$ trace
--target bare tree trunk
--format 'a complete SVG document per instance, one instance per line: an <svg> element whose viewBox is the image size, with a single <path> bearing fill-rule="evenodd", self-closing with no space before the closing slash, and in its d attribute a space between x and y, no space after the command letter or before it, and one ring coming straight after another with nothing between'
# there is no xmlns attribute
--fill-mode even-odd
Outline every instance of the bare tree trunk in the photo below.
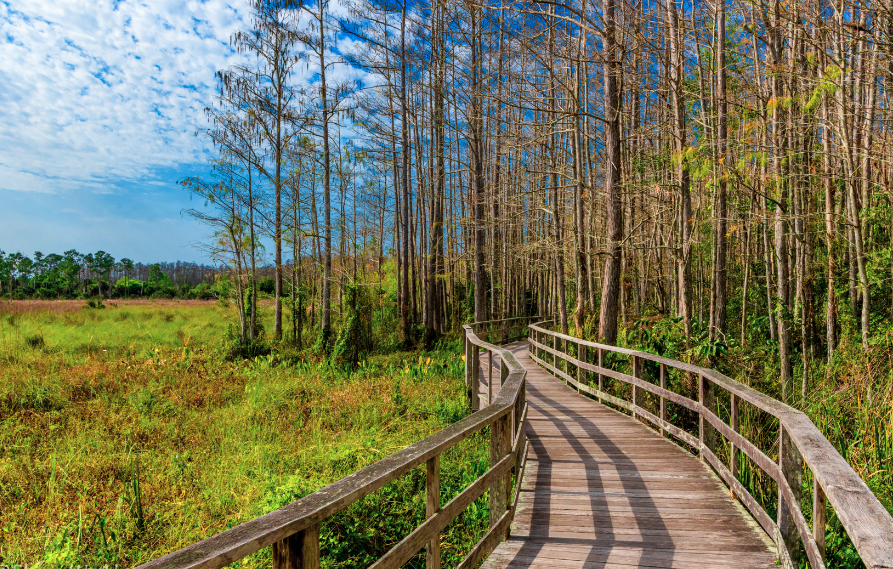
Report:
<svg viewBox="0 0 893 569"><path fill-rule="evenodd" d="M825 315L826 319L826 350L828 363L832 360L837 343L836 322L837 315L836 280L837 267L835 254L836 246L835 199L830 158L830 133L827 127L829 123L827 104L823 102L822 107L823 121L826 126L823 130L822 136L825 201L825 221L827 256L827 295Z"/></svg>
<svg viewBox="0 0 893 569"><path fill-rule="evenodd" d="M621 98L618 87L620 72L620 63L617 59L617 48L615 24L615 7L614 0L603 0L604 30L603 44L605 93L604 98L606 169L605 182L608 217L608 252L602 289L599 335L601 341L608 344L616 343L618 319L618 304L620 289L621 247L623 224L623 215L620 188L621 177L620 104Z"/></svg>
<svg viewBox="0 0 893 569"><path fill-rule="evenodd" d="M331 210L331 157L329 135L329 115L325 55L326 50L324 2L320 1L319 6L320 60L320 83L322 110L323 144L324 188L323 194L325 247L321 307L321 344L324 350L328 350L328 345L331 335L331 287L332 265L332 233Z"/></svg>
<svg viewBox="0 0 893 569"><path fill-rule="evenodd" d="M434 159L436 163L432 183L434 189L431 202L432 217L430 236L431 241L428 262L427 298L426 307L428 313L427 322L430 338L444 332L443 313L445 299L443 293L443 215L445 187L444 134L444 78L443 29L444 7L442 2L438 2L433 23L431 62L434 76L432 94L433 99L432 126Z"/></svg>
<svg viewBox="0 0 893 569"><path fill-rule="evenodd" d="M401 308L402 324L404 338L409 339L411 324L410 307L410 283L409 279L412 262L409 254L411 237L410 228L410 202L409 177L409 122L407 106L407 81L408 83L406 48L407 4L404 0L401 13L401 59L400 63L401 77L400 111L401 115L401 182L403 206L403 218L402 222L403 232L403 256L404 264L402 278L402 284L403 294Z"/></svg>
<svg viewBox="0 0 893 569"><path fill-rule="evenodd" d="M471 43L472 88L471 131L472 184L474 188L472 199L474 226L474 251L475 321L483 321L487 320L484 248L485 244L484 210L485 190L483 163L483 115L481 68L480 37L482 33L476 5L470 8L471 14Z"/></svg>
<svg viewBox="0 0 893 569"><path fill-rule="evenodd" d="M576 280L576 303L574 315L575 332L577 336L581 337L585 320L590 310L588 285L589 281L586 249L585 215L583 200L585 188L585 170L582 161L582 145L584 138L582 119L582 98L581 87L583 83L583 72L584 66L582 61L585 56L586 46L586 32L581 30L579 37L574 85L574 124L572 140L573 148L572 156L574 164L574 203L575 213L574 233ZM586 0L582 4L582 11L586 13Z"/></svg>
<svg viewBox="0 0 893 569"><path fill-rule="evenodd" d="M680 209L678 214L680 243L678 252L677 299L677 306L686 335L692 335L691 308L691 263L692 213L689 171L684 158L686 147L686 129L685 104L683 90L683 57L676 0L667 0L667 16L670 50L669 74L673 122L673 134L676 157L676 169Z"/></svg>
<svg viewBox="0 0 893 569"><path fill-rule="evenodd" d="M727 155L727 105L725 55L726 27L725 18L725 0L716 0L716 55L717 81L716 88L717 122L717 148L718 166L716 174L719 178L717 191L715 233L713 304L714 308L711 320L710 341L718 341L724 338L726 315L727 293L726 243L727 225L727 212L725 166Z"/></svg>

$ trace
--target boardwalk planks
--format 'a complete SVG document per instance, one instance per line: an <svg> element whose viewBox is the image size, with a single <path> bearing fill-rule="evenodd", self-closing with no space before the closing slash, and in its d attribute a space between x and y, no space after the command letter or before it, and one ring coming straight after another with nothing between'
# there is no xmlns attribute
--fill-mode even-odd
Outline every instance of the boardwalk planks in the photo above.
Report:
<svg viewBox="0 0 893 569"><path fill-rule="evenodd" d="M556 567L569 568L608 567L775 567L776 554L772 542L730 496L728 491L703 462L635 420L582 396L547 373L528 357L526 342L508 346L527 370L528 433L530 454L509 539L498 546L484 564L484 568Z"/></svg>

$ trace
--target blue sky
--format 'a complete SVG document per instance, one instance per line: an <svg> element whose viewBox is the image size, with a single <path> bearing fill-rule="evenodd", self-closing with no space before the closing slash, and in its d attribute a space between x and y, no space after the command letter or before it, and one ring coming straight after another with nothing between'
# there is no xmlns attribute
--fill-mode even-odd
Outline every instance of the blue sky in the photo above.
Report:
<svg viewBox="0 0 893 569"><path fill-rule="evenodd" d="M4 108L0 125L0 249L31 254L36 250L59 253L72 248L87 252L103 249L115 256L146 262L179 260L204 261L202 253L193 247L208 231L180 211L195 205L176 182L184 176L205 173L211 149L206 139L194 135L205 124L204 107L213 100L214 72L235 62L237 57L228 46L229 35L244 25L245 5L221 0L0 0L0 105Z"/></svg>

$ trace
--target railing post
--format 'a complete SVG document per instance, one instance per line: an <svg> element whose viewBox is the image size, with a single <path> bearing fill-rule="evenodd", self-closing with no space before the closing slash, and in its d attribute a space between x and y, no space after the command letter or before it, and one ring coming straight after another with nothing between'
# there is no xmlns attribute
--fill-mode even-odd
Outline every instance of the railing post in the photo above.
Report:
<svg viewBox="0 0 893 569"><path fill-rule="evenodd" d="M562 354L569 355L568 345L568 341L566 339L562 339L562 347L563 345ZM570 375L567 360L562 358L564 365L564 372Z"/></svg>
<svg viewBox="0 0 893 569"><path fill-rule="evenodd" d="M793 510L799 508L802 495L802 474L803 462L799 451L793 443L786 429L780 423L779 428L779 465L783 479L791 490L795 503L788 503L780 483L778 491L778 512L777 523L779 534L783 542L776 545L780 547L786 547L791 559L796 567L798 562L800 549L799 534L794 521Z"/></svg>
<svg viewBox="0 0 893 569"><path fill-rule="evenodd" d="M641 396L641 390L633 383L632 388L633 419L637 416L636 409L641 407L640 402ZM632 374L634 378L639 379L641 374L640 369L640 358L637 356L633 356L633 367Z"/></svg>
<svg viewBox="0 0 893 569"><path fill-rule="evenodd" d="M520 411L518 407L518 402L517 398L512 407L512 410L510 415L509 430L509 443L511 447L511 445L515 439L517 430L517 421L520 416ZM510 496L510 492L508 495Z"/></svg>
<svg viewBox="0 0 893 569"><path fill-rule="evenodd" d="M278 542L274 543L272 547L273 559L273 569L319 569L320 565L319 532L319 524L314 524Z"/></svg>
<svg viewBox="0 0 893 569"><path fill-rule="evenodd" d="M494 365L493 358L493 350L488 350L489 369L488 376L488 405L492 403L493 391L493 369Z"/></svg>
<svg viewBox="0 0 893 569"><path fill-rule="evenodd" d="M530 341L534 342L538 342L538 333L534 330L528 329L528 337ZM529 349L536 357L540 357L540 351L538 347L533 343L529 343Z"/></svg>
<svg viewBox="0 0 893 569"><path fill-rule="evenodd" d="M510 430L508 423L511 419L510 414L505 414L491 424L490 453L490 465L492 469L510 450L509 434ZM507 495L505 479L501 478L494 481L490 489L489 527L493 528L506 511L507 507ZM498 536L496 544L501 543L504 536Z"/></svg>
<svg viewBox="0 0 893 569"><path fill-rule="evenodd" d="M587 346L578 343L578 360L588 364L587 357ZM582 367L578 365L578 372L577 376L578 386L578 394L581 390L579 385L583 384L587 376L587 371Z"/></svg>
<svg viewBox="0 0 893 569"><path fill-rule="evenodd" d="M698 415L699 431L699 443L700 447L698 452L703 460L704 432L704 424L705 422L703 414L704 398L704 381L703 377L700 373L698 376L698 395L699 411Z"/></svg>
<svg viewBox="0 0 893 569"><path fill-rule="evenodd" d="M558 364L559 359L557 355L558 349L558 340L556 336L550 334L551 342L551 346L553 350L552 358L553 360L552 365L557 369L559 369Z"/></svg>
<svg viewBox="0 0 893 569"><path fill-rule="evenodd" d="M739 430L739 399L735 393L730 393L730 427L736 434ZM738 467L737 454L738 450L734 442L729 441L730 447L730 459L729 469L733 478L737 479L738 471Z"/></svg>
<svg viewBox="0 0 893 569"><path fill-rule="evenodd" d="M508 367L504 361L500 361L500 385L503 386L509 374Z"/></svg>
<svg viewBox="0 0 893 569"><path fill-rule="evenodd" d="M480 357L480 352L477 345L471 344L472 360L472 410L477 412L480 408L480 384L480 367L479 363Z"/></svg>
<svg viewBox="0 0 893 569"><path fill-rule="evenodd" d="M700 444L712 452L715 452L715 441L714 430L712 426L708 424L704 417L704 411L707 410L715 413L715 402L713 385L711 381L699 373L698 379L700 412L699 413L699 434ZM703 459L703 452L699 451L699 453Z"/></svg>
<svg viewBox="0 0 893 569"><path fill-rule="evenodd" d="M537 357L544 361L545 353L542 347L536 347L535 350ZM545 341L543 333L536 331L535 334L535 339L537 343L541 344Z"/></svg>
<svg viewBox="0 0 893 569"><path fill-rule="evenodd" d="M662 436L666 437L668 432L663 425L666 421L666 399L661 395L660 402L660 418L662 423L660 431ZM662 389L666 389L666 365L662 363L660 365L660 386Z"/></svg>
<svg viewBox="0 0 893 569"><path fill-rule="evenodd" d="M470 369L470 359L471 357L469 347L469 340L467 336L467 331L463 325L463 341L465 372L465 383L466 387L469 387L471 382Z"/></svg>
<svg viewBox="0 0 893 569"><path fill-rule="evenodd" d="M426 517L429 518L441 510L440 483L440 455L438 454L428 460L426 464ZM426 547L426 569L440 569L441 561L439 535L430 540Z"/></svg>
<svg viewBox="0 0 893 569"><path fill-rule="evenodd" d="M598 348L598 367L603 369L603 350L600 348ZM603 392L603 375L600 373L598 373L598 388L600 392Z"/></svg>
<svg viewBox="0 0 893 569"><path fill-rule="evenodd" d="M540 332L534 331L533 334L533 339L539 344L543 344L543 336ZM539 359L543 359L543 349L534 345L533 351Z"/></svg>
<svg viewBox="0 0 893 569"><path fill-rule="evenodd" d="M815 476L813 476L814 480L813 505L813 535L818 549L821 555L822 560L825 560L826 549L825 536L826 514L826 497L824 491Z"/></svg>

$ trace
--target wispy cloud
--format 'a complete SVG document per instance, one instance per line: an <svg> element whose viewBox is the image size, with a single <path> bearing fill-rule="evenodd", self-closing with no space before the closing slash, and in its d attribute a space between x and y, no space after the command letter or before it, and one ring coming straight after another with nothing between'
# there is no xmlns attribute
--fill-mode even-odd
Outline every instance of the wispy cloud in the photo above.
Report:
<svg viewBox="0 0 893 569"><path fill-rule="evenodd" d="M25 252L104 249L112 254L145 260L204 259L191 245L207 236L208 228L180 213L185 209L202 205L192 202L176 181L188 175L207 174L213 150L207 137L193 135L206 124L204 108L214 102L215 72L244 60L228 46L232 33L251 27L246 0L0 0L0 205L0 249ZM378 79L339 62L329 69L332 82L360 79L368 86ZM305 85L317 80L318 64L311 58L295 70L294 84ZM359 48L357 44L342 36L334 46L336 53ZM356 136L350 121L343 119L342 137ZM345 13L342 0L333 0L329 7L335 12ZM310 19L302 13L301 22L306 26Z"/></svg>
<svg viewBox="0 0 893 569"><path fill-rule="evenodd" d="M243 25L244 4L235 7L223 0L155 0L148 2L133 0L32 0L0 1L0 103L4 110L0 130L0 189L50 193L69 191L109 192L117 182L144 180L157 168L205 162L209 148L207 140L193 135L205 123L204 108L213 100L214 74L237 59L227 42L231 34Z"/></svg>

